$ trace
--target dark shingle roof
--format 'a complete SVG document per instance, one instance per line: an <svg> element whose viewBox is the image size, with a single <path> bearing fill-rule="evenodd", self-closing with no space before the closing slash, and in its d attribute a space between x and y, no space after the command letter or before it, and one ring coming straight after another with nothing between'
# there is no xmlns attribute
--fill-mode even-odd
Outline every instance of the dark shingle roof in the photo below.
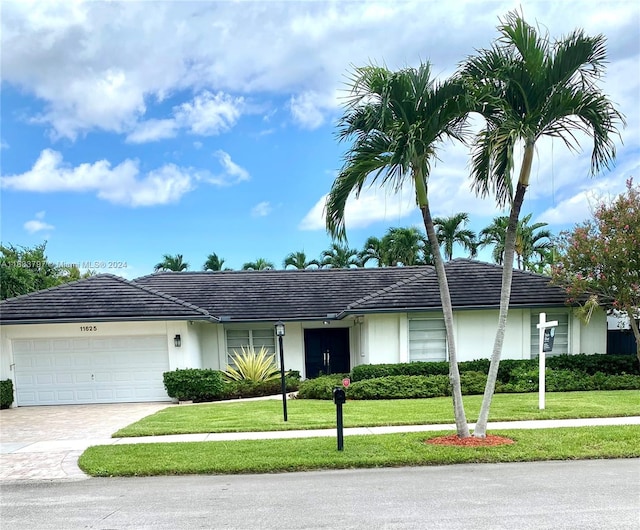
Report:
<svg viewBox="0 0 640 530"><path fill-rule="evenodd" d="M229 318L233 321L325 319L350 313L388 311L415 311L437 309L441 306L436 275L432 266L409 267L300 270L155 273L132 281L105 274L0 302L0 322L5 323L22 323L121 320L212 320ZM445 264L454 308L499 308L502 267L472 260L458 259ZM565 294L561 288L550 286L548 277L515 270L513 277L511 307L563 306L565 302Z"/></svg>
<svg viewBox="0 0 640 530"><path fill-rule="evenodd" d="M11 323L65 322L78 321L137 320L156 319L171 320L175 319L210 320L211 316L205 311L189 303L110 274L102 274L88 278L6 300L0 302L0 321L6 324Z"/></svg>
<svg viewBox="0 0 640 530"><path fill-rule="evenodd" d="M466 259L456 259L445 264L445 266L453 308L499 308L503 267ZM437 278L435 272L416 275L406 281L358 300L347 307L347 312L388 309L408 310L432 309L441 307ZM548 277L514 269L513 275L510 307L565 306L566 294L562 289L551 285Z"/></svg>
<svg viewBox="0 0 640 530"><path fill-rule="evenodd" d="M338 314L354 301L370 293L376 292L414 275L418 272L431 271L432 267L399 267L395 268L370 268L246 271L200 272L171 272L157 273L136 279L135 282L186 300L218 317L229 317L233 320L314 319L326 318L330 314Z"/></svg>

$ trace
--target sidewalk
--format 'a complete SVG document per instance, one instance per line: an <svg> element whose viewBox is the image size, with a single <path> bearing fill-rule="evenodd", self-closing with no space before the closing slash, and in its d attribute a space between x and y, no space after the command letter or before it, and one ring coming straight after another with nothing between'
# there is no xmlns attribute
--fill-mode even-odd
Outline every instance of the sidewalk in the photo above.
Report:
<svg viewBox="0 0 640 530"><path fill-rule="evenodd" d="M9 454L39 453L69 451L83 451L90 446L99 445L116 445L127 444L220 441L278 439L322 437L336 437L336 428L328 429L276 431L213 433L114 438L42 441L21 444L11 443L2 445L0 453ZM494 422L489 422L487 431L509 429L542 429L549 428L618 425L640 425L640 415L631 417L599 418ZM344 436L400 433L405 432L455 431L455 424L431 424L423 425L389 426L344 428ZM472 423L468 425L472 431L476 424Z"/></svg>
<svg viewBox="0 0 640 530"><path fill-rule="evenodd" d="M0 449L1 462L0 481L31 480L79 480L89 478L77 467L77 460L84 450L93 445L110 445L143 444L169 442L199 442L326 437L336 436L336 428L330 429L258 432L212 433L119 438L103 438L2 443ZM640 416L627 417L495 422L488 423L488 431L510 429L543 429L550 428L619 425L640 425ZM437 424L433 425L420 425L344 428L344 436L399 433L406 432L455 431L455 424ZM476 424L469 424L472 431Z"/></svg>

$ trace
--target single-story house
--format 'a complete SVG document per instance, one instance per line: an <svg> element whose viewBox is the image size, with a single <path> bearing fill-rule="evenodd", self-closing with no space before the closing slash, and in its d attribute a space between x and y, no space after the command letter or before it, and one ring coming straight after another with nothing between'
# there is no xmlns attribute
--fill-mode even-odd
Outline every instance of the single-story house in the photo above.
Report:
<svg viewBox="0 0 640 530"><path fill-rule="evenodd" d="M447 360L447 345L435 269L429 266L412 267L210 272L159 272L130 281L117 276L103 274L0 302L0 379L13 379L16 406L169 400L162 381L162 372L183 368L225 368L233 351L247 345L276 352L275 322L285 322L284 351L285 369L298 370L305 379L324 373L343 373L360 364ZM548 320L558 320L553 354L602 353L606 352L607 324L605 312L598 312L586 326L565 303L565 294L560 288L549 285L548 277L514 270L511 304L502 358L527 359L538 354L538 313L546 311ZM496 329L502 270L500 266L458 258L446 264L453 306L456 341L459 361L490 357Z"/></svg>

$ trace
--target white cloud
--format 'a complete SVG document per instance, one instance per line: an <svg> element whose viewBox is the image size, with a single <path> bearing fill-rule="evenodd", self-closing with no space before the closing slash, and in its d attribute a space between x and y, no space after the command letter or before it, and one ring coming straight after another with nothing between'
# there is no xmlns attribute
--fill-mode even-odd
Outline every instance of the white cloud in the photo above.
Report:
<svg viewBox="0 0 640 530"><path fill-rule="evenodd" d="M202 175L190 168L181 168L170 163L141 175L137 161L128 159L113 167L109 161L103 160L92 163L84 163L74 167L65 164L61 153L48 149L44 149L30 171L17 175L4 176L0 178L1 188L35 192L95 192L98 197L113 203L132 207L157 205L176 202L186 193L193 189L196 181L202 179Z"/></svg>
<svg viewBox="0 0 640 530"><path fill-rule="evenodd" d="M394 69L429 59L438 75L449 75L461 59L495 39L497 19L519 3L481 2L429 3L426 19L424 2L413 1L390 3L333 2L153 2L44 2L24 1L3 3L2 23L3 79L44 101L47 108L36 119L51 126L55 135L71 138L96 128L128 135L154 101L160 101L183 90L259 94L286 95L296 123L312 128L324 122L337 103L337 91L344 86L345 74L351 64L360 65L374 59ZM603 33L609 36L610 70L616 70L618 62L629 59L632 73L638 64L637 35L638 6L633 2L619 1L601 3L566 0L562 2L528 2L523 10L528 20L544 23L553 36L566 34L575 27L584 27L589 34ZM218 130L235 121L226 111L212 110L210 101L203 101L204 120L194 118L192 132ZM632 85L606 80L608 92L634 99L638 92Z"/></svg>
<svg viewBox="0 0 640 530"><path fill-rule="evenodd" d="M222 150L219 150L213 153L223 168L223 173L213 175L209 174L203 175L203 179L210 183L222 186L234 185L246 181L250 179L250 175L248 171L233 161L228 153Z"/></svg>
<svg viewBox="0 0 640 530"><path fill-rule="evenodd" d="M363 189L358 199L352 195L347 202L345 210L345 223L347 230L366 227L378 221L386 221L394 223L416 211L415 201L412 190L397 194L389 194L374 187ZM325 230L325 207L327 195L323 195L299 223L299 230Z"/></svg>
<svg viewBox="0 0 640 530"><path fill-rule="evenodd" d="M322 107L318 101L318 93L309 91L303 93L298 96L292 96L290 100L290 110L295 122L305 129L315 129L321 126L325 120Z"/></svg>
<svg viewBox="0 0 640 530"><path fill-rule="evenodd" d="M39 232L55 230L54 226L45 222L44 219L46 212L44 211L40 211L35 214L35 219L30 220L24 223L23 227L28 233L33 234Z"/></svg>
<svg viewBox="0 0 640 530"><path fill-rule="evenodd" d="M188 102L181 105L175 110L176 121L183 127L188 128L193 134L206 135L216 135L230 129L236 122L240 115L243 104L243 98L235 98L221 92L214 94L205 90L203 93L195 97L192 102Z"/></svg>
<svg viewBox="0 0 640 530"><path fill-rule="evenodd" d="M273 209L269 201L262 201L252 208L251 213L252 217L266 217L271 213Z"/></svg>
<svg viewBox="0 0 640 530"><path fill-rule="evenodd" d="M217 135L230 129L237 121L241 114L244 107L244 102L242 98L234 98L229 95L220 92L216 94L205 91L189 101L173 108L174 117L165 119L154 119L137 122L127 137L128 143L143 143L176 137L180 129L187 129L190 133L205 136Z"/></svg>
<svg viewBox="0 0 640 530"><path fill-rule="evenodd" d="M143 143L176 137L178 126L174 119L164 119L158 120L154 119L137 123L133 130L127 137L127 142L134 143Z"/></svg>

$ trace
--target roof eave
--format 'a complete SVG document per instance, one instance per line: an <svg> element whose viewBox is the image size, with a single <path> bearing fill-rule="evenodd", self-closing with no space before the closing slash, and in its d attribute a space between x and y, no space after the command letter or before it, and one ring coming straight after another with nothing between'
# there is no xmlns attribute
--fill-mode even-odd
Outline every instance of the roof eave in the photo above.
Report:
<svg viewBox="0 0 640 530"><path fill-rule="evenodd" d="M100 322L104 323L109 322L147 322L170 321L207 321L213 323L219 323L218 319L214 317L209 317L202 315L196 316L151 316L147 317L141 316L134 317L130 316L116 317L94 317L82 318L76 317L48 319L27 319L5 320L0 320L0 326L34 324L52 324L75 323Z"/></svg>

